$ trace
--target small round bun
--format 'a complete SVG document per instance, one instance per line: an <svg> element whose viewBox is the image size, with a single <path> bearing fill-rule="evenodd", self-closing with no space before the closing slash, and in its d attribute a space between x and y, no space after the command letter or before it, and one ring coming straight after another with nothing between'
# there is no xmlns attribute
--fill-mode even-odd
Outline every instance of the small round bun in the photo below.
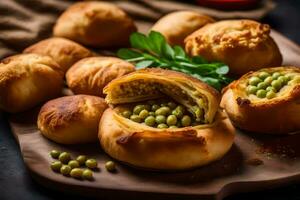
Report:
<svg viewBox="0 0 300 200"><path fill-rule="evenodd" d="M25 53L34 53L49 56L58 63L64 73L76 62L81 59L87 57L89 57L94 55L91 51L79 44L70 40L62 38L56 37L52 37L54 38L49 38L41 41L29 47L24 50Z"/></svg>
<svg viewBox="0 0 300 200"><path fill-rule="evenodd" d="M92 2L80 2L76 3L71 6L60 16L55 25L53 32L55 36L68 38L72 40L76 41L82 44L94 47L111 47L127 45L129 44L129 37L131 33L137 30L132 19L122 10L113 4L104 2L90 1Z"/></svg>
<svg viewBox="0 0 300 200"><path fill-rule="evenodd" d="M108 83L114 79L129 73L135 71L135 67L131 64L125 61L118 58L112 57L90 57L81 60L74 64L68 71L66 75L67 84L70 89L76 94L88 94L98 96L104 96L102 90Z"/></svg>
<svg viewBox="0 0 300 200"><path fill-rule="evenodd" d="M270 35L270 26L251 20L226 20L206 25L193 33L185 39L185 50L191 55L200 55L210 61L220 61L226 63L230 68L230 74L233 76L240 76L252 70L257 70L261 68L280 66L282 62L282 57L278 48L278 47Z"/></svg>
<svg viewBox="0 0 300 200"><path fill-rule="evenodd" d="M0 62L0 108L11 113L19 112L27 110L39 104L40 103L60 95L63 87L63 74L56 62L49 57L36 54L20 54L6 58Z"/></svg>
<svg viewBox="0 0 300 200"><path fill-rule="evenodd" d="M151 30L156 31L162 33L165 37L169 44L173 45L177 45L184 46L184 39L189 35L198 29L209 23L211 23L215 22L215 20L208 16L200 14L200 13L193 11L177 11L166 15L160 19L155 23L151 29Z"/></svg>
<svg viewBox="0 0 300 200"><path fill-rule="evenodd" d="M75 95L73 96L67 96L59 98L49 101L42 107L38 116L38 122L37 120L38 127L43 135L49 139L62 144L80 144L92 142L97 142L97 135L98 125L101 117L104 111L108 107L103 98L93 96L85 95Z"/></svg>
<svg viewBox="0 0 300 200"><path fill-rule="evenodd" d="M300 68L289 66L283 67L267 68L256 71L247 73L239 79L231 83L228 87L224 89L224 93L221 102L221 107L224 108L229 117L235 126L247 131L258 133L277 134L287 134L298 131L300 130L300 103ZM249 86L250 77L258 77L261 72L266 72L270 74L280 73L281 77L276 80L273 76L273 81L281 80L282 77L293 77L279 90L275 90L275 95L271 98L266 97L262 98L248 92L246 88L254 86Z"/></svg>

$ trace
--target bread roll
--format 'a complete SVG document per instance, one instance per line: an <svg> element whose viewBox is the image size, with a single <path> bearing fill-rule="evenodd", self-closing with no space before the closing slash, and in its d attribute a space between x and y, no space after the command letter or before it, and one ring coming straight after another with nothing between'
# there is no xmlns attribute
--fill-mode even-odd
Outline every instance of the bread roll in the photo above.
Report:
<svg viewBox="0 0 300 200"><path fill-rule="evenodd" d="M74 63L83 58L89 57L94 55L92 52L79 44L70 40L62 38L56 37L52 37L54 38L49 38L41 41L29 47L24 50L25 53L34 53L49 56L58 63L64 73L71 67Z"/></svg>
<svg viewBox="0 0 300 200"><path fill-rule="evenodd" d="M267 68L257 71L248 73L232 83L224 90L224 94L222 98L221 105L224 108L234 125L244 130L258 133L281 134L286 134L300 130L300 114L300 69L297 67L276 67L274 68ZM272 76L269 77L263 75L267 73ZM257 80L253 79L254 76ZM280 82L279 87L278 82Z"/></svg>
<svg viewBox="0 0 300 200"><path fill-rule="evenodd" d="M0 108L11 113L19 112L27 110L35 106L40 103L60 95L63 85L63 74L56 62L49 57L35 54L21 54L9 57L1 61L0 66Z"/></svg>
<svg viewBox="0 0 300 200"><path fill-rule="evenodd" d="M116 159L134 166L147 169L164 170L181 170L198 167L212 162L221 158L230 148L233 143L234 135L235 131L229 120L224 113L218 111L219 101L219 94L214 89L198 80L187 75L173 71L151 68L153 69L139 70L114 80L105 87L104 91L107 95L105 100L113 106L104 112L99 127L99 137L102 148L111 156ZM128 118L123 115L124 111L134 103L139 103L158 97L167 97L172 99L183 106L194 116L195 120L199 119L198 124L193 124L183 127L177 126L177 128L159 128L159 126L149 126L143 121L135 122L132 117ZM155 113L157 118L161 114ZM203 112L196 112L200 110Z"/></svg>
<svg viewBox="0 0 300 200"><path fill-rule="evenodd" d="M94 47L111 47L127 45L129 44L129 37L131 33L137 30L134 24L132 19L122 10L113 4L104 2L89 1L91 2L79 2L74 4L67 9L58 19L54 27L53 33L55 36L68 38L72 40L76 41L82 44Z"/></svg>
<svg viewBox="0 0 300 200"><path fill-rule="evenodd" d="M135 67L131 64L125 61L118 58L112 57L90 57L81 60L73 65L68 71L66 75L67 84L70 89L76 94L88 94L98 96L104 96L102 91L105 86L111 81L116 78L134 71Z"/></svg>
<svg viewBox="0 0 300 200"><path fill-rule="evenodd" d="M107 108L107 104L105 102L102 98L93 96L85 95L75 95L73 96L67 96L55 99L47 102L41 109L38 116L38 122L37 120L38 127L43 135L49 139L62 144L80 144L92 142L97 142L97 131L99 122L103 112Z"/></svg>
<svg viewBox="0 0 300 200"><path fill-rule="evenodd" d="M200 55L210 61L220 61L226 63L230 68L230 74L233 76L240 76L252 70L257 70L265 67L280 66L282 62L282 57L278 48L278 47L270 35L270 26L251 20L226 20L207 25L193 33L185 39L185 50L191 55Z"/></svg>
<svg viewBox="0 0 300 200"><path fill-rule="evenodd" d="M159 32L163 34L170 45L177 45L184 46L184 39L189 35L198 29L209 23L213 23L215 21L211 17L204 15L194 11L176 11L166 15L160 19L155 23L151 29L151 30Z"/></svg>

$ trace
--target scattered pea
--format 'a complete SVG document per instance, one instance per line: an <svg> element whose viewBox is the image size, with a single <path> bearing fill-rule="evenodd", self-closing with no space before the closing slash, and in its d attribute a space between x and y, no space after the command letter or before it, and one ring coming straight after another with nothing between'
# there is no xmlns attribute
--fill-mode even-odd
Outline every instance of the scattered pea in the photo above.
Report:
<svg viewBox="0 0 300 200"><path fill-rule="evenodd" d="M172 125L168 127L171 128L173 129L174 128L179 128L175 125Z"/></svg>
<svg viewBox="0 0 300 200"><path fill-rule="evenodd" d="M53 171L58 172L59 172L62 166L62 163L59 161L55 161L53 162L52 162L50 166Z"/></svg>
<svg viewBox="0 0 300 200"><path fill-rule="evenodd" d="M282 84L280 80L273 80L271 84L278 92L281 88Z"/></svg>
<svg viewBox="0 0 300 200"><path fill-rule="evenodd" d="M275 80L280 76L282 75L278 72L274 72L272 75L273 79Z"/></svg>
<svg viewBox="0 0 300 200"><path fill-rule="evenodd" d="M65 164L66 164L70 161L68 160L71 160L71 158L70 154L66 152L62 152L59 156L58 160L59 158L59 162L60 161Z"/></svg>
<svg viewBox="0 0 300 200"><path fill-rule="evenodd" d="M161 129L168 128L168 126L166 124L162 123L160 124L158 124L157 128Z"/></svg>
<svg viewBox="0 0 300 200"><path fill-rule="evenodd" d="M185 127L190 125L191 123L191 117L187 115L184 115L181 120L182 127L183 125Z"/></svg>
<svg viewBox="0 0 300 200"><path fill-rule="evenodd" d="M82 173L82 178L88 180L93 180L93 172L89 169L85 169Z"/></svg>
<svg viewBox="0 0 300 200"><path fill-rule="evenodd" d="M133 113L137 115L144 109L144 106L142 105L136 105L133 110Z"/></svg>
<svg viewBox="0 0 300 200"><path fill-rule="evenodd" d="M176 109L172 111L172 115L174 115L178 118L182 118L183 114L184 113L180 110Z"/></svg>
<svg viewBox="0 0 300 200"><path fill-rule="evenodd" d="M151 110L155 112L156 110L160 108L160 106L156 104L154 104L153 106L152 104Z"/></svg>
<svg viewBox="0 0 300 200"><path fill-rule="evenodd" d="M73 169L74 168L78 168L80 165L78 161L76 160L70 160L68 163L69 166Z"/></svg>
<svg viewBox="0 0 300 200"><path fill-rule="evenodd" d="M143 110L139 113L139 117L142 119L145 119L149 114L149 112L145 109Z"/></svg>
<svg viewBox="0 0 300 200"><path fill-rule="evenodd" d="M76 158L76 162L77 160L80 165L84 165L87 158L85 155L80 155Z"/></svg>
<svg viewBox="0 0 300 200"><path fill-rule="evenodd" d="M83 170L79 168L75 168L71 170L70 175L72 177L77 179L81 179L82 178Z"/></svg>
<svg viewBox="0 0 300 200"><path fill-rule="evenodd" d="M274 87L270 86L269 85L266 89L267 92L271 91L276 92L276 89Z"/></svg>
<svg viewBox="0 0 300 200"><path fill-rule="evenodd" d="M105 164L105 169L106 167L107 171L112 172L116 171L116 166L114 162L112 161L107 161Z"/></svg>
<svg viewBox="0 0 300 200"><path fill-rule="evenodd" d="M88 168L93 169L97 168L97 161L94 159L90 159L86 160L85 164Z"/></svg>
<svg viewBox="0 0 300 200"><path fill-rule="evenodd" d="M185 110L184 106L180 105L179 104L176 108L176 110L178 110L182 112L183 114L185 111Z"/></svg>
<svg viewBox="0 0 300 200"><path fill-rule="evenodd" d="M149 111L149 116L155 116L155 112L151 111L150 113Z"/></svg>
<svg viewBox="0 0 300 200"><path fill-rule="evenodd" d="M126 118L130 118L130 117L132 114L132 112L128 110L126 110L122 112L122 116Z"/></svg>
<svg viewBox="0 0 300 200"><path fill-rule="evenodd" d="M256 94L256 93L258 89L256 86L249 85L247 88L248 95L249 94Z"/></svg>
<svg viewBox="0 0 300 200"><path fill-rule="evenodd" d="M132 121L139 123L141 122L141 118L137 115L131 115L130 118Z"/></svg>
<svg viewBox="0 0 300 200"><path fill-rule="evenodd" d="M168 107L162 107L160 108L155 111L155 115L167 115L169 111Z"/></svg>
<svg viewBox="0 0 300 200"><path fill-rule="evenodd" d="M288 81L285 76L280 76L280 78L279 76L277 80L282 82L283 85L285 85Z"/></svg>
<svg viewBox="0 0 300 200"><path fill-rule="evenodd" d="M274 91L268 91L266 95L267 98L270 99L274 98L276 95Z"/></svg>
<svg viewBox="0 0 300 200"><path fill-rule="evenodd" d="M264 82L260 82L257 86L258 89L266 89L268 85Z"/></svg>
<svg viewBox="0 0 300 200"><path fill-rule="evenodd" d="M167 122L166 121L166 117L163 115L157 115L155 118L156 123L159 124Z"/></svg>
<svg viewBox="0 0 300 200"><path fill-rule="evenodd" d="M273 80L274 79L270 76L264 79L264 83L267 83L265 84L270 85Z"/></svg>
<svg viewBox="0 0 300 200"><path fill-rule="evenodd" d="M68 176L69 175L71 171L71 167L67 165L63 165L60 169L60 173L64 175L64 176Z"/></svg>
<svg viewBox="0 0 300 200"><path fill-rule="evenodd" d="M55 159L57 159L61 153L61 152L56 150L52 150L50 153L50 156Z"/></svg>
<svg viewBox="0 0 300 200"><path fill-rule="evenodd" d="M171 109L177 108L176 107L176 103L172 102L168 102L167 106Z"/></svg>
<svg viewBox="0 0 300 200"><path fill-rule="evenodd" d="M258 90L256 94L257 96L257 97L261 98L265 98L266 96L266 92L267 94L266 90L261 89L259 90Z"/></svg>
<svg viewBox="0 0 300 200"><path fill-rule="evenodd" d="M167 125L171 126L176 124L177 122L177 117L174 115L169 115L167 118L166 123L167 121Z"/></svg>
<svg viewBox="0 0 300 200"><path fill-rule="evenodd" d="M263 81L259 78L255 76L251 77L249 80L249 84L255 86L259 85L257 84Z"/></svg>
<svg viewBox="0 0 300 200"><path fill-rule="evenodd" d="M258 76L259 76L259 78L263 80L268 77L270 76L270 74L266 72L260 72Z"/></svg>
<svg viewBox="0 0 300 200"><path fill-rule="evenodd" d="M155 124L156 118L153 116L148 116L145 120L145 124L149 126L154 126Z"/></svg>

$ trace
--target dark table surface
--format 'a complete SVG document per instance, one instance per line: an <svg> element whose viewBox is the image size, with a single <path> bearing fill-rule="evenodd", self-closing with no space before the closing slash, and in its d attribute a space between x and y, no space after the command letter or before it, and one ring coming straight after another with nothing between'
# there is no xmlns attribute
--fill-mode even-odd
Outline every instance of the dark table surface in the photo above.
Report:
<svg viewBox="0 0 300 200"><path fill-rule="evenodd" d="M69 194L61 193L47 189L39 185L32 180L23 162L18 145L12 135L7 119L7 115L3 113L0 113L0 168L1 166L0 175L0 200L46 200L62 198L69 199L83 199L82 197L74 196ZM276 0L278 6L270 13L262 19L262 22L270 24L275 30L277 30L298 44L300 43L300 0ZM258 200L262 199L279 200L300 200L300 182L297 184L289 185L279 188L251 193L245 193L231 196L225 199L227 200L250 200L254 199Z"/></svg>

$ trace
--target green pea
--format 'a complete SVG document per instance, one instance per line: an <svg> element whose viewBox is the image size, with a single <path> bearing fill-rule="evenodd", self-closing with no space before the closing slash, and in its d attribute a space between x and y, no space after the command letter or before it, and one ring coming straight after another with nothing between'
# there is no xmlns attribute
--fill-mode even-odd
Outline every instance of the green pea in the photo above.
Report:
<svg viewBox="0 0 300 200"><path fill-rule="evenodd" d="M273 91L268 91L266 95L267 98L270 99L274 98L276 95L277 94Z"/></svg>
<svg viewBox="0 0 300 200"><path fill-rule="evenodd" d="M176 124L176 125L178 128L182 127L181 121L179 119Z"/></svg>
<svg viewBox="0 0 300 200"><path fill-rule="evenodd" d="M282 75L278 72L274 72L272 75L273 79L275 80Z"/></svg>
<svg viewBox="0 0 300 200"><path fill-rule="evenodd" d="M270 85L273 80L274 79L270 76L264 79L264 83L267 83L265 84Z"/></svg>
<svg viewBox="0 0 300 200"><path fill-rule="evenodd" d="M176 108L176 110L178 110L182 112L183 114L185 111L185 107L182 105L178 105Z"/></svg>
<svg viewBox="0 0 300 200"><path fill-rule="evenodd" d="M83 170L79 168L75 168L71 170L70 175L72 177L77 179L81 179L82 178Z"/></svg>
<svg viewBox="0 0 300 200"><path fill-rule="evenodd" d="M155 111L160 108L160 106L156 104L154 104L153 106L152 104L151 110L154 111Z"/></svg>
<svg viewBox="0 0 300 200"><path fill-rule="evenodd" d="M141 122L141 118L137 115L131 115L130 118L132 121L139 123Z"/></svg>
<svg viewBox="0 0 300 200"><path fill-rule="evenodd" d="M76 158L76 162L77 160L80 165L84 165L87 158L85 155L80 155Z"/></svg>
<svg viewBox="0 0 300 200"><path fill-rule="evenodd" d="M251 77L249 80L249 84L255 86L259 85L257 84L263 81L259 78L255 76Z"/></svg>
<svg viewBox="0 0 300 200"><path fill-rule="evenodd" d="M139 113L139 117L142 119L145 119L149 114L149 112L145 109L143 110Z"/></svg>
<svg viewBox="0 0 300 200"><path fill-rule="evenodd" d="M281 88L282 84L282 82L280 80L273 80L271 84L278 92Z"/></svg>
<svg viewBox="0 0 300 200"><path fill-rule="evenodd" d="M170 111L170 108L166 107L162 107L160 108L155 111L155 115L168 115Z"/></svg>
<svg viewBox="0 0 300 200"><path fill-rule="evenodd" d="M88 168L93 169L97 168L97 164L98 165L96 160L94 159L90 159L86 160L85 164Z"/></svg>
<svg viewBox="0 0 300 200"><path fill-rule="evenodd" d="M181 120L182 127L183 125L185 127L190 125L191 123L191 117L187 115L184 115Z"/></svg>
<svg viewBox="0 0 300 200"><path fill-rule="evenodd" d="M276 92L276 89L274 87L270 86L269 85L266 89L267 92L271 91Z"/></svg>
<svg viewBox="0 0 300 200"><path fill-rule="evenodd" d="M266 72L260 72L258 76L259 76L259 78L263 80L268 77L270 76L270 74Z"/></svg>
<svg viewBox="0 0 300 200"><path fill-rule="evenodd" d="M158 124L157 128L162 129L168 128L168 125L167 125L163 123L159 124Z"/></svg>
<svg viewBox="0 0 300 200"><path fill-rule="evenodd" d="M60 169L60 173L66 176L68 176L69 175L71 171L71 167L67 165L63 165Z"/></svg>
<svg viewBox="0 0 300 200"><path fill-rule="evenodd" d="M133 113L137 115L144 109L144 105L136 105L133 110Z"/></svg>
<svg viewBox="0 0 300 200"><path fill-rule="evenodd" d="M151 111L150 113L149 111L149 116L155 116L155 112Z"/></svg>
<svg viewBox="0 0 300 200"><path fill-rule="evenodd" d="M74 168L78 168L80 165L78 161L74 160L70 160L68 163L69 166L73 169Z"/></svg>
<svg viewBox="0 0 300 200"><path fill-rule="evenodd" d="M126 118L130 118L130 117L132 114L132 112L128 110L126 110L122 112L122 116Z"/></svg>
<svg viewBox="0 0 300 200"><path fill-rule="evenodd" d="M112 161L107 161L105 164L105 169L106 167L107 171L112 172L116 171L116 166L114 162Z"/></svg>
<svg viewBox="0 0 300 200"><path fill-rule="evenodd" d="M247 88L247 93L250 94L256 94L256 93L258 89L256 86L249 85Z"/></svg>
<svg viewBox="0 0 300 200"><path fill-rule="evenodd" d="M196 116L196 118L198 118L202 117L203 113L203 110L201 108L197 107L196 108L194 111L194 112Z"/></svg>
<svg viewBox="0 0 300 200"><path fill-rule="evenodd" d="M89 169L85 169L82 173L82 178L88 180L93 180L93 172Z"/></svg>
<svg viewBox="0 0 300 200"><path fill-rule="evenodd" d="M171 126L176 124L177 122L177 117L174 115L169 115L167 118L166 123L167 121L167 125Z"/></svg>
<svg viewBox="0 0 300 200"><path fill-rule="evenodd" d="M266 96L266 92L267 94L266 90L261 89L257 91L256 96L260 98L265 98Z"/></svg>
<svg viewBox="0 0 300 200"><path fill-rule="evenodd" d="M60 161L65 164L66 164L70 161L68 160L71 160L71 158L70 154L66 152L62 152L59 156L58 160L59 158L59 162Z"/></svg>
<svg viewBox="0 0 300 200"><path fill-rule="evenodd" d="M176 103L172 102L168 102L167 106L171 109L177 108L175 107L177 106Z"/></svg>
<svg viewBox="0 0 300 200"><path fill-rule="evenodd" d="M280 76L280 78L279 76L277 80L282 82L282 85L285 85L288 81L285 76Z"/></svg>
<svg viewBox="0 0 300 200"><path fill-rule="evenodd" d="M293 77L293 75L289 74L285 74L287 75L284 75L287 81L287 82L291 80Z"/></svg>
<svg viewBox="0 0 300 200"><path fill-rule="evenodd" d="M168 127L171 128L173 129L174 128L179 128L175 125L172 125Z"/></svg>
<svg viewBox="0 0 300 200"><path fill-rule="evenodd" d="M155 124L156 118L153 116L148 116L145 120L145 124L149 126L154 126Z"/></svg>
<svg viewBox="0 0 300 200"><path fill-rule="evenodd" d="M258 89L266 89L268 85L264 82L260 82L257 86Z"/></svg>
<svg viewBox="0 0 300 200"><path fill-rule="evenodd" d="M50 153L50 156L55 159L57 159L61 153L61 152L56 150L52 150Z"/></svg>
<svg viewBox="0 0 300 200"><path fill-rule="evenodd" d="M172 111L172 115L174 115L178 118L182 118L183 114L184 113L180 110L175 109L175 110Z"/></svg>
<svg viewBox="0 0 300 200"><path fill-rule="evenodd" d="M163 115L157 115L155 119L156 123L159 124L167 122L166 121L166 117Z"/></svg>
<svg viewBox="0 0 300 200"><path fill-rule="evenodd" d="M52 162L50 166L53 171L58 172L59 172L62 166L62 163L59 161L55 161L53 162Z"/></svg>

